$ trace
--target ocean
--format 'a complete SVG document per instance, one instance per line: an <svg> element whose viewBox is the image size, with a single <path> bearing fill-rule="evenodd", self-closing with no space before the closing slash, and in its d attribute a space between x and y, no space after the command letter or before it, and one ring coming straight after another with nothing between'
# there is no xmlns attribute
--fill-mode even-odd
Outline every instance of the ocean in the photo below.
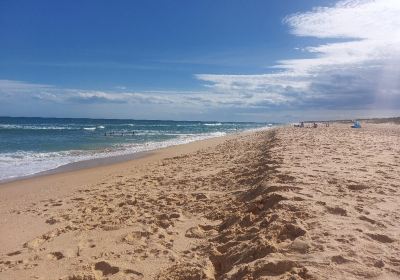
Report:
<svg viewBox="0 0 400 280"><path fill-rule="evenodd" d="M0 117L0 181L26 176L54 169L67 164L86 160L133 154L165 147L171 146L248 130L260 129L275 124L240 122L216 122L182 121L138 120L120 119L87 119L65 118L26 118Z"/></svg>

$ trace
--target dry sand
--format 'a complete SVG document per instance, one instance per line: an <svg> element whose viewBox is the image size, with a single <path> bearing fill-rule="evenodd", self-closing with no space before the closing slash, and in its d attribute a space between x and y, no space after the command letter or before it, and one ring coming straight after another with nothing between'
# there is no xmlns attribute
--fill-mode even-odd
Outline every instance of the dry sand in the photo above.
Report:
<svg viewBox="0 0 400 280"><path fill-rule="evenodd" d="M18 181L0 186L0 279L63 279L67 280L122 279L400 279L400 126L385 124L369 124L358 130L353 130L343 123L316 129L287 127L249 134L209 140L162 150L144 158L129 162Z"/></svg>

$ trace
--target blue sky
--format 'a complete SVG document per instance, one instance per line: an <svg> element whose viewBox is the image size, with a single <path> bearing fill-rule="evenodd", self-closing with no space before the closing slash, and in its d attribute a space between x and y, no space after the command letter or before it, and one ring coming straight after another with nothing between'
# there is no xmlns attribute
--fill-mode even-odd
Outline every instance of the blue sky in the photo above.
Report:
<svg viewBox="0 0 400 280"><path fill-rule="evenodd" d="M335 1L329 0L215 1L36 1L2 0L0 6L0 115L33 116L163 119L285 121L303 118L332 118L393 115L400 111L399 77L396 65L399 55L396 36L399 23L395 15L399 10L399 3L394 0L366 1L357 0ZM368 78L377 76L381 78L375 84Z"/></svg>

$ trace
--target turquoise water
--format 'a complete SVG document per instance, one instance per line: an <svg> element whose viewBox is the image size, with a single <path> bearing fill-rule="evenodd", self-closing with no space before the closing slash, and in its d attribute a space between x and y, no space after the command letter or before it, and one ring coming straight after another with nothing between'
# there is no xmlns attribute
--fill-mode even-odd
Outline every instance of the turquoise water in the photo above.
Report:
<svg viewBox="0 0 400 280"><path fill-rule="evenodd" d="M175 145L182 144L198 140L221 136L231 133L260 128L274 125L262 123L178 121L159 121L141 120L93 119L49 118L20 118L0 117L0 180L7 179L29 175L48 170L70 163L90 159L130 154Z"/></svg>

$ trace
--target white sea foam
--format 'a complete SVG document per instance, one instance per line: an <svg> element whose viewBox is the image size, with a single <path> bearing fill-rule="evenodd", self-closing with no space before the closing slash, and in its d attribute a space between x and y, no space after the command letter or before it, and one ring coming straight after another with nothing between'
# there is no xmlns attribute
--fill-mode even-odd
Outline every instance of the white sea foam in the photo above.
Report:
<svg viewBox="0 0 400 280"><path fill-rule="evenodd" d="M138 124L133 124L127 123L129 124L112 124L115 126L123 126L140 127L169 127L172 125L170 124L155 124L147 123L143 124L137 123Z"/></svg>
<svg viewBox="0 0 400 280"><path fill-rule="evenodd" d="M204 123L205 126L220 126L223 124L221 123Z"/></svg>
<svg viewBox="0 0 400 280"><path fill-rule="evenodd" d="M12 153L0 153L0 181L29 175L49 170L71 163L92 159L132 154L142 152L188 143L195 141L216 137L224 136L226 132L212 132L214 133L192 134L181 134L172 139L164 141L153 141L139 144L139 143L120 144L111 148L99 150L78 150L55 152L43 152L43 153L23 151Z"/></svg>
<svg viewBox="0 0 400 280"><path fill-rule="evenodd" d="M248 129L244 130L247 132L254 132L266 130L270 129L274 127L274 126L269 124L266 126L260 127Z"/></svg>
<svg viewBox="0 0 400 280"><path fill-rule="evenodd" d="M16 129L35 130L65 130L78 129L77 127L65 126L43 126L25 125L20 125L4 124L0 124L0 129Z"/></svg>

